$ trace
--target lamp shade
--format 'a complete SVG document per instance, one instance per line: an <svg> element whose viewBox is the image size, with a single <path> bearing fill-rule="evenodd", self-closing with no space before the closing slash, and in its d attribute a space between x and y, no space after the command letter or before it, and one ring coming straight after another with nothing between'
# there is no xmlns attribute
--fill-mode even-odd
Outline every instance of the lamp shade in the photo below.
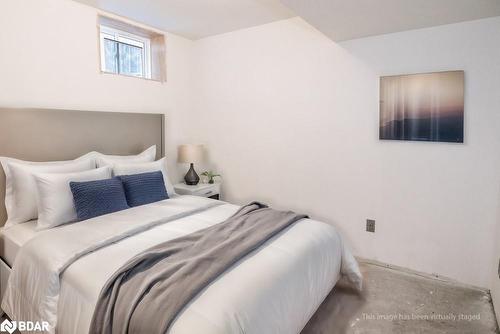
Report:
<svg viewBox="0 0 500 334"><path fill-rule="evenodd" d="M178 162L181 163L195 163L202 162L204 156L203 151L203 145L187 144L183 145L178 146Z"/></svg>

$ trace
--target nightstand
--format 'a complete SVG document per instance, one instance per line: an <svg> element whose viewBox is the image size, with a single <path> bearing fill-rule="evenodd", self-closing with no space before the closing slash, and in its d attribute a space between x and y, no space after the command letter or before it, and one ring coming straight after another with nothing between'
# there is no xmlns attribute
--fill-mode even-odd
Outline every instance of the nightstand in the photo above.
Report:
<svg viewBox="0 0 500 334"><path fill-rule="evenodd" d="M200 183L194 186L190 185L186 185L185 183L180 183L173 186L177 194L182 195L190 195L197 196L206 197L219 200L220 198L220 183L208 184L204 184Z"/></svg>

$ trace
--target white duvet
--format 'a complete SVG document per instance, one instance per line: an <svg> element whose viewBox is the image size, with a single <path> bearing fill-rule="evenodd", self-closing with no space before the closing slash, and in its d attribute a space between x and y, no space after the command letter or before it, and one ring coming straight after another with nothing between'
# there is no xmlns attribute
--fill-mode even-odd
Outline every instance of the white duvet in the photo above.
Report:
<svg viewBox="0 0 500 334"><path fill-rule="evenodd" d="M21 248L14 263L2 305L3 309L13 320L49 321L51 332L66 333L87 333L98 296L107 279L126 261L142 251L162 242L185 235L223 221L238 210L238 206L205 198L188 196L179 196L168 200L41 232ZM360 288L361 278L356 261L344 246L341 238L332 226L305 218L282 232L228 270L198 295L179 315L170 328L169 333L218 333L299 333L320 304L343 273Z"/></svg>

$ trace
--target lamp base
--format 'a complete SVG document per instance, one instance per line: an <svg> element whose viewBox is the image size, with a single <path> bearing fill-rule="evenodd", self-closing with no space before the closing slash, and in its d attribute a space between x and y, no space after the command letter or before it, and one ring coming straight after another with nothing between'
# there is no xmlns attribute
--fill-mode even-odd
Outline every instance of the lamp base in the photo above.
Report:
<svg viewBox="0 0 500 334"><path fill-rule="evenodd" d="M191 163L190 166L190 168L184 178L186 184L189 185L196 185L198 184L200 179L197 173L195 172L193 163Z"/></svg>

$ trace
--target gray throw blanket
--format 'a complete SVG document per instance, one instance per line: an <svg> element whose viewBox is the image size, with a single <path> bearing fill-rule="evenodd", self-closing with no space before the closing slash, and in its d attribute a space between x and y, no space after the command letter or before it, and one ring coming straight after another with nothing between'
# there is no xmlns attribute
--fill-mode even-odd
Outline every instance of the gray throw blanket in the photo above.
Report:
<svg viewBox="0 0 500 334"><path fill-rule="evenodd" d="M256 201L243 207L226 221L182 237L158 245L134 257L123 266L108 280L100 294L94 313L89 332L97 334L106 333L166 333L172 323L185 306L215 279L238 261L262 245L274 236L299 220L308 217L288 211L276 211Z"/></svg>

